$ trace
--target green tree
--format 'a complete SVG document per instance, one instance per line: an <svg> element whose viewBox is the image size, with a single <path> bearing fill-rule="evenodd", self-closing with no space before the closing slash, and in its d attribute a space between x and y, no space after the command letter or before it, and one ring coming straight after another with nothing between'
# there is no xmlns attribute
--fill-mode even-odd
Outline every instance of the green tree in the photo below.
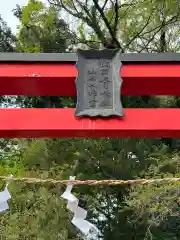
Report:
<svg viewBox="0 0 180 240"><path fill-rule="evenodd" d="M2 19L1 14L0 16L0 53L5 52L14 52L15 50L16 38L13 34L11 30L8 26L6 22ZM8 102L8 105L11 101L11 98L3 96L0 96L0 104L6 105Z"/></svg>
<svg viewBox="0 0 180 240"><path fill-rule="evenodd" d="M14 13L19 19L20 23L18 35L18 43L17 47L18 51L23 52L46 52L44 53L53 52L63 52L67 51L71 46L72 35L70 33L69 28L67 24L63 19L59 18L57 11L54 7L48 7L40 1L36 0L30 0L28 4L21 9L18 5Z"/></svg>
<svg viewBox="0 0 180 240"><path fill-rule="evenodd" d="M73 40L73 36L71 32L67 23L63 19L59 17L57 10L53 6L49 7L44 4L40 1L36 0L30 0L28 4L21 8L18 4L14 11L14 15L20 20L20 24L18 33L17 50L18 52L29 53L43 52L46 53L52 52L57 53L66 52L71 49L71 44ZM58 96L38 97L24 97L18 96L16 103L19 105L27 107L35 107L39 108L46 107L62 107L63 103L61 103L62 99ZM73 102L71 99L71 105ZM66 98L69 100L71 98Z"/></svg>
<svg viewBox="0 0 180 240"><path fill-rule="evenodd" d="M21 175L59 178L66 179L71 175L76 175L78 179L123 179L150 178L179 175L179 153L177 147L175 152L172 146L167 147L160 139L76 139L22 140L19 146L24 144L23 153L14 162L12 156L5 166L8 170L13 163L21 163L18 167L22 171L15 173ZM101 49L118 47L123 52L145 52L178 51L179 25L179 4L173 0L169 1L155 0L151 1L139 0L133 1L127 0L122 3L116 0L97 1L67 0L49 0L51 6L59 16L63 10L79 21L77 28L78 32L76 40L80 47ZM88 218L97 225L103 234L103 239L118 239L125 238L129 240L158 239L179 239L179 225L178 194L179 184L161 185L153 185L133 188L121 186L111 187L90 187L84 186L73 188L80 199L80 205L89 210ZM50 196L54 188L48 188L48 193L43 188L41 192L36 188L37 192L32 200L38 202L40 211L28 226L25 226L25 231L32 237L29 225L43 221L38 219L47 206L47 218L42 220L48 222L56 216L49 214L55 201ZM125 97L123 101L125 107L143 107L176 106L174 98L145 96L143 97ZM30 42L25 38L20 38L20 45L22 39L25 47L29 52L41 51L41 46L35 37ZM29 2L34 6L27 10L26 16L33 12L36 17L35 23L39 18L42 5L34 1ZM45 105L39 105L39 101L29 102L29 106L49 106L49 99L43 99ZM36 236L44 238L46 229L36 228ZM73 102L66 101L62 98L61 106L70 106ZM32 218L33 210L28 211L23 204L22 214L27 211ZM42 198L41 194L49 197L48 207ZM12 203L12 208L23 201L21 194L17 203ZM27 191L31 196L31 186L24 186ZM18 238L23 232L16 227L16 231ZM59 209L64 217L64 211L62 205L58 205ZM60 216L53 227L57 232L56 226L61 220ZM34 31L34 25L30 25L31 30ZM56 188L54 198L58 194ZM19 11L21 18L24 13ZM69 239L65 233L64 239ZM24 228L21 221L20 228ZM19 226L16 218L15 224ZM63 219L63 223L67 221ZM9 227L9 231L13 232Z"/></svg>
<svg viewBox="0 0 180 240"><path fill-rule="evenodd" d="M14 35L13 35L11 30L7 25L5 21L1 18L1 15L0 18L0 52L11 52L15 51L15 43L16 39Z"/></svg>
<svg viewBox="0 0 180 240"><path fill-rule="evenodd" d="M1 222L0 233L1 238L9 240L14 239L37 239L41 240L68 239L77 240L83 239L69 220L73 217L67 212L65 202L60 197L64 189L50 184L45 186L32 184L15 184L11 183L9 187L12 197L9 201L10 210L2 212L0 218ZM0 174L19 176L48 178L62 178L62 174L64 166L58 165L54 162L50 162L49 156L47 151L46 142L37 140L26 142L23 140L18 140L15 142L17 147L11 150L11 154L7 157L5 162L0 164ZM4 185L1 185L3 190Z"/></svg>

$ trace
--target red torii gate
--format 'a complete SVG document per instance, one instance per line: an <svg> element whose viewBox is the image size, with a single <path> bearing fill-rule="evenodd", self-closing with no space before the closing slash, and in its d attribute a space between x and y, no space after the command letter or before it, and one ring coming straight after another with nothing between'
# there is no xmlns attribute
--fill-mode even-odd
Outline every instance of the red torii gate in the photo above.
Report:
<svg viewBox="0 0 180 240"><path fill-rule="evenodd" d="M74 115L74 109L67 108L59 109L25 109L21 109L0 109L0 137L6 138L37 137L121 137L180 137L180 109L162 109L125 109L125 115L123 119L116 117L110 119L94 118L96 119L84 118L76 118ZM76 54L69 53L63 54L42 54L0 53L0 95L18 95L41 96L76 96L76 91L75 80L77 76L77 70L75 66L77 59ZM127 95L180 95L180 54L170 53L162 53L158 54L121 54L122 66L120 73L123 80L122 89L122 94Z"/></svg>

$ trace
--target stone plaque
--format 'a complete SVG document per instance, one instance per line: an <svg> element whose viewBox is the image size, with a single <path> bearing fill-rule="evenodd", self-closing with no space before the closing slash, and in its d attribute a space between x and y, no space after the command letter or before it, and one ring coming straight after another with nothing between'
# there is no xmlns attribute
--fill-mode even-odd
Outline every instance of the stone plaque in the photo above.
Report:
<svg viewBox="0 0 180 240"><path fill-rule="evenodd" d="M76 80L77 98L77 103L76 107L75 116L84 116L95 117L99 116L103 117L118 116L123 116L123 110L120 98L120 90L122 81L120 77L120 69L121 65L120 56L119 50L115 49L106 49L101 51L91 50L78 50L78 60L76 65L78 72L78 76Z"/></svg>

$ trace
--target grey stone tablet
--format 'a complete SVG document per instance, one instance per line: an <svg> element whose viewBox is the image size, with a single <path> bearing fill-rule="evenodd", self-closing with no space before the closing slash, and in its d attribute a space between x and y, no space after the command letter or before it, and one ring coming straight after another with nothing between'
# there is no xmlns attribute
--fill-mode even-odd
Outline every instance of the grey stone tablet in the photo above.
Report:
<svg viewBox="0 0 180 240"><path fill-rule="evenodd" d="M118 116L123 116L123 110L120 98L120 91L122 80L120 77L120 70L121 64L120 57L120 53L118 49L106 49L101 51L91 50L77 50L78 60L76 65L78 72L78 76L76 80L77 96L77 103L76 107L75 116L84 116L95 117L99 116L103 117Z"/></svg>

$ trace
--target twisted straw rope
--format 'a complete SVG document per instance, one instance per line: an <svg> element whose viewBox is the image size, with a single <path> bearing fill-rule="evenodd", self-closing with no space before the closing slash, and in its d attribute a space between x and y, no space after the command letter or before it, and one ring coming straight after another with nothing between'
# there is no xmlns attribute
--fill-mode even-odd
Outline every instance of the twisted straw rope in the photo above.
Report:
<svg viewBox="0 0 180 240"><path fill-rule="evenodd" d="M171 183L180 182L180 178L171 178L151 179L145 179L125 180L62 180L48 179L28 178L13 178L2 176L0 176L0 180L3 181L9 181L26 183L43 184L63 185L65 184L80 185L87 185L91 186L104 185L115 185L141 185L157 183L162 183L166 182L167 183Z"/></svg>

